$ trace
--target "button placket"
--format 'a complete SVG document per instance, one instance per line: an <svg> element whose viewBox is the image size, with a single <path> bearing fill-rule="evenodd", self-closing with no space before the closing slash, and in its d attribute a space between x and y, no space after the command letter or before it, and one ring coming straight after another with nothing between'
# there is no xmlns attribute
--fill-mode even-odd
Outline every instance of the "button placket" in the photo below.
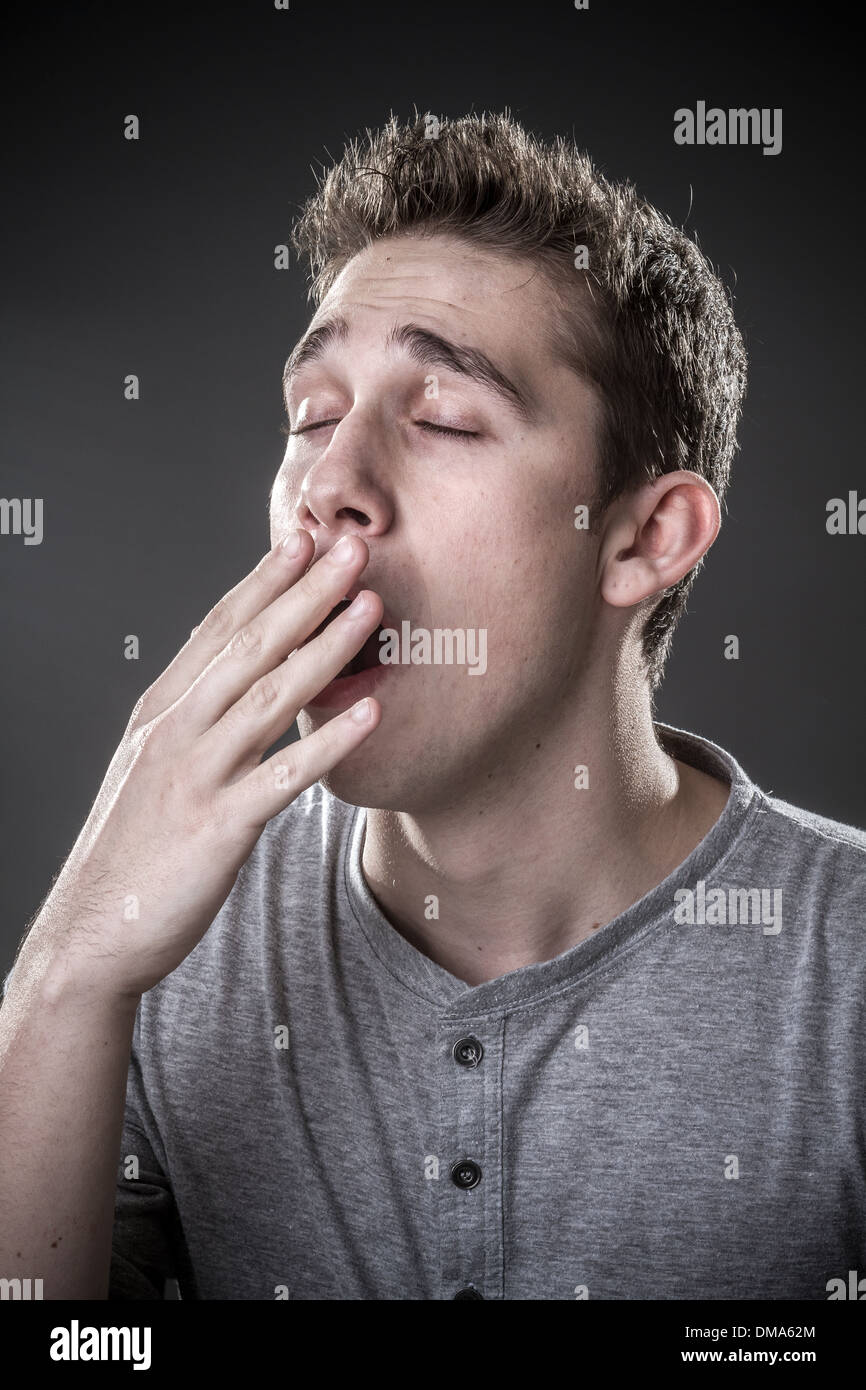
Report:
<svg viewBox="0 0 866 1390"><path fill-rule="evenodd" d="M484 1025L442 1021L438 1030L437 1065L440 1081L440 1168L442 1181L439 1194L441 1277L442 1299L493 1298L502 1297L501 1052L504 1020L484 1020Z"/></svg>

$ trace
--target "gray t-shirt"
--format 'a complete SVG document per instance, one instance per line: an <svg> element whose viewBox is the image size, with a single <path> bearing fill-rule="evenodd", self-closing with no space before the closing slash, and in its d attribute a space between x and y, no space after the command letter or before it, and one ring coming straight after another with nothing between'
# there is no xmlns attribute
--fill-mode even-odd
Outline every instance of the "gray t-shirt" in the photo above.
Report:
<svg viewBox="0 0 866 1390"><path fill-rule="evenodd" d="M418 952L383 916L362 876L361 861L366 815L315 785L269 823L223 908L192 955L140 1001L130 1070L114 1233L111 1298L162 1298L166 1277L177 1276L183 1299L827 1299L829 1281L866 1269L864 1022L866 835L763 794L724 750L691 734L656 725L669 752L732 783L722 818L676 871L619 917L556 958L471 987Z"/></svg>

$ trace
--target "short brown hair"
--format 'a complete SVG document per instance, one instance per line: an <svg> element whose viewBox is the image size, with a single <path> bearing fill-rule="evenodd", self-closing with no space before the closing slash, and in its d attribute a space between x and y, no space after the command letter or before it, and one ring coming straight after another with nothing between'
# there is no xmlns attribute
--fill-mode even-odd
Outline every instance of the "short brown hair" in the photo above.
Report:
<svg viewBox="0 0 866 1390"><path fill-rule="evenodd" d="M613 499L667 472L687 467L708 480L722 502L727 486L746 381L746 354L726 290L698 245L625 182L609 182L586 155L559 136L550 144L525 131L506 111L439 121L418 114L404 125L393 114L383 128L347 144L343 156L319 181L316 193L304 204L292 232L293 246L310 264L310 297L319 305L348 260L379 238L403 234L455 234L482 247L536 262L564 309L548 329L553 354L597 386L604 410L597 489L590 512L595 527ZM652 688L659 683L674 631L699 565L663 594L648 619L642 635L643 656ZM588 269L578 268L580 247L585 247Z"/></svg>

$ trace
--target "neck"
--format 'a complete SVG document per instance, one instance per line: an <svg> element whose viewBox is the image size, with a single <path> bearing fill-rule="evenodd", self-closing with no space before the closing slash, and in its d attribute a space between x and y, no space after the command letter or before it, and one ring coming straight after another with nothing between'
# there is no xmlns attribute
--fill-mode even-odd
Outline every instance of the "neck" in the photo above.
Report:
<svg viewBox="0 0 866 1390"><path fill-rule="evenodd" d="M560 727L550 724L509 739L507 760L499 750L455 789L450 806L412 813L369 809L362 862L365 878L387 918L413 946L471 986L530 964L552 959L614 919L671 873L703 838L725 808L728 785L675 760L659 748L653 730L649 689L641 684L631 700L609 701L607 718L593 725L572 708ZM586 766L588 786L574 770Z"/></svg>

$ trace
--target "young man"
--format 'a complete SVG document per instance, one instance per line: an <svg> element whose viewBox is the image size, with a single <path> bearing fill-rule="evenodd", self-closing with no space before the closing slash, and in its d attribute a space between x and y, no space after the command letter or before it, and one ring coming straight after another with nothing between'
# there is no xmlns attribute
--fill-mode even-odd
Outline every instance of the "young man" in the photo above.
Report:
<svg viewBox="0 0 866 1390"><path fill-rule="evenodd" d="M44 1271L45 1297L159 1298L172 1275L185 1299L823 1299L866 1258L862 1075L864 835L764 795L725 750L653 722L652 696L688 586L717 533L745 382L745 354L724 290L696 247L628 186L608 183L570 146L537 142L506 116L387 127L347 151L301 214L294 244L310 257L317 310L286 366L288 445L271 497L272 552L212 612L138 706L86 827L20 952L0 1018L0 1274ZM301 741L265 757L297 714Z"/></svg>

